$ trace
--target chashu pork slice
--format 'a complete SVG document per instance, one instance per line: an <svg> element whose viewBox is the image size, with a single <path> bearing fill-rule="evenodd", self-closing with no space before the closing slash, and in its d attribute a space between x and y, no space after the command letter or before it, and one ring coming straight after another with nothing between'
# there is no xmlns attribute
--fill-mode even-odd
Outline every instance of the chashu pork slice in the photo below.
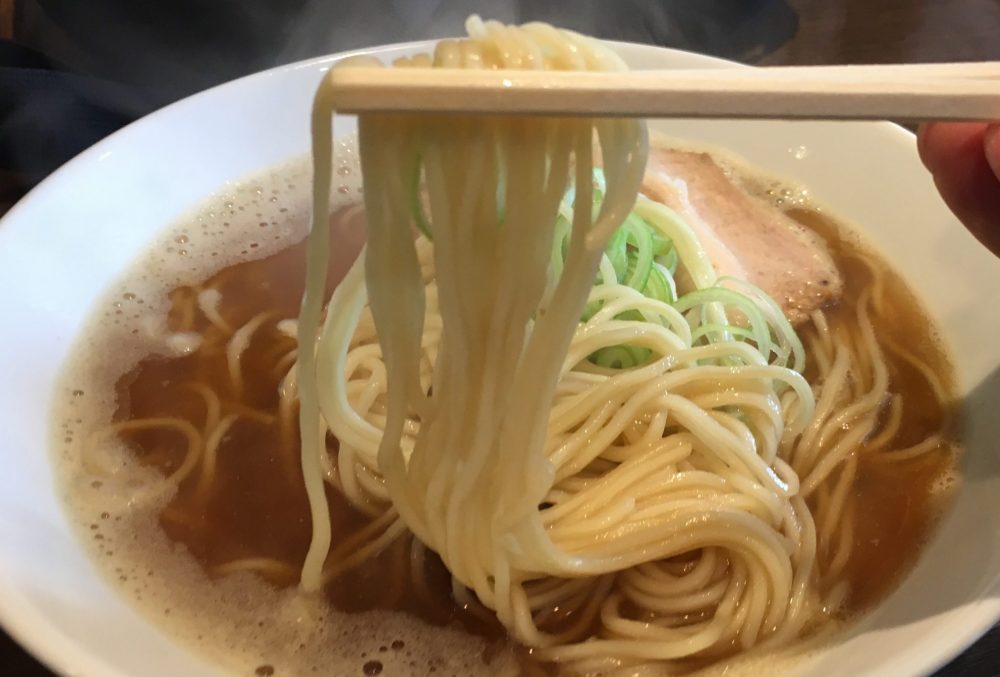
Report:
<svg viewBox="0 0 1000 677"><path fill-rule="evenodd" d="M822 238L797 223L780 210L762 199L752 196L732 181L708 153L656 147L651 148L642 190L645 195L670 207L694 230L719 275L745 280L761 288L781 307L789 321L799 325L814 310L835 302L842 293L843 281Z"/></svg>

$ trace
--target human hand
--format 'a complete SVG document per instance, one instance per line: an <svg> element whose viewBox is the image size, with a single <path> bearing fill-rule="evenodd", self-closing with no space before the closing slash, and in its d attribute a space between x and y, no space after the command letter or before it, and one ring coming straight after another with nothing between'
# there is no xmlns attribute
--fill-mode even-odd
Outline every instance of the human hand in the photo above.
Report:
<svg viewBox="0 0 1000 677"><path fill-rule="evenodd" d="M920 126L918 133L918 148L922 161L933 176L935 184L947 205L977 239L995 254L1000 256L1000 123L928 123Z"/></svg>

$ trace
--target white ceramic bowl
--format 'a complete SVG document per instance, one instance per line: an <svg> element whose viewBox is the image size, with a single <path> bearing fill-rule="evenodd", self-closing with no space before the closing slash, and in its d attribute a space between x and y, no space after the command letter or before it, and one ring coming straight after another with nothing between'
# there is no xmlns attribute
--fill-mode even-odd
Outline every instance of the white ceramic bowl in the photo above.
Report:
<svg viewBox="0 0 1000 677"><path fill-rule="evenodd" d="M307 151L309 102L320 75L339 57L326 57L265 72L207 91L155 113L99 143L56 172L14 208L0 224L0 287L3 291L0 364L0 621L17 640L58 672L77 675L212 675L221 671L188 652L133 609L97 571L63 513L48 453L50 400L57 372L93 302L157 233L222 185ZM1000 616L1000 462L998 458L1000 386L1000 311L991 303L1000 288L1000 263L982 249L947 212L918 160L913 136L890 124L763 121L671 121L656 125L670 134L728 147L766 170L804 182L819 200L859 227L899 268L939 322L955 360L960 391L967 396L965 486L915 570L891 597L832 648L793 668L795 674L909 675L927 673L964 649ZM692 54L621 43L616 46L633 67L713 67L721 62ZM367 50L385 59L428 47L426 43Z"/></svg>

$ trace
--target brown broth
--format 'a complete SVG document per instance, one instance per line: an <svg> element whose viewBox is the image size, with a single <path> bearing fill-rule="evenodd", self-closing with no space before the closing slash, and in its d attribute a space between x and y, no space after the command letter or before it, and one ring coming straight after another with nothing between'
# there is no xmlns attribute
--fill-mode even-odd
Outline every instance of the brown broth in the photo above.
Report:
<svg viewBox="0 0 1000 677"><path fill-rule="evenodd" d="M190 474L160 515L159 523L169 538L182 544L207 571L241 558L264 557L288 563L288 572L267 573L270 582L280 587L295 585L311 538L310 514L299 464L299 440L297 427L284 431L278 418L279 384L286 372L274 369L278 360L296 346L294 341L276 329L276 320L296 317L304 280L305 242L301 242L272 256L226 267L199 286L221 292L220 315L233 328L240 327L262 311L272 314L254 335L242 358L243 390L236 392L227 371L224 336L199 312L190 311L200 290L187 286L172 290L168 326L172 331L195 332L205 337L201 348L184 357L149 356L118 380L115 422L156 417L179 417L201 428L207 419L204 400L190 385L197 383L209 386L222 401L221 415L244 412L226 432L218 449L216 477L207 496L198 492L199 473ZM432 595L423 598L407 593L403 586L409 578L409 540L405 539L340 577L325 590L331 604L342 611L357 612L380 609L409 612L435 625L457 625L474 634L499 639L505 636L498 622L480 609L465 610L452 600L449 575L437 556L428 552L425 572ZM185 447L183 437L173 430L159 428L122 434L138 459L168 473L181 463ZM370 519L347 502L338 491L327 486L334 543L363 528ZM358 252L356 246L351 256L339 256L331 267L328 294L346 271L345 262ZM356 210L343 210L359 221L349 228L363 233L364 225ZM336 452L336 440L330 439L330 451Z"/></svg>
<svg viewBox="0 0 1000 677"><path fill-rule="evenodd" d="M269 557L288 564L288 572L267 574L269 583L281 587L294 586L310 539L309 510L298 466L298 430L283 430L277 416L278 386L283 374L273 368L282 355L294 348L294 342L276 329L275 320L296 317L304 276L304 243L271 256L226 267L200 285L221 291L220 314L235 329L263 311L273 314L252 340L242 360L244 389L236 393L226 370L224 337L194 307L198 289L189 287L173 289L168 323L173 331L193 331L206 336L202 348L184 357L149 356L118 380L116 422L152 416L178 416L202 427L206 417L204 401L189 385L196 382L208 385L223 400L222 413L257 412L240 417L224 437L218 452L217 479L207 497L197 494L198 472L188 477L158 519L168 538L183 545L206 571L244 557ZM886 596L911 566L941 511L934 484L954 466L950 449L941 449L923 458L890 466L862 461L853 491L857 497L854 550L846 569L852 590L848 613L862 611ZM325 592L335 608L351 612L378 609L402 610L436 625L456 626L499 642L505 637L501 626L481 609L464 609L451 598L449 574L435 556L428 557L426 569L431 595L420 596L407 590L409 543L404 538L373 559L337 579ZM949 385L950 369L928 321L902 282L886 267L892 316L876 318L878 331L919 353ZM905 397L902 447L939 427L951 413L940 410L918 371L889 355L892 391ZM815 211L798 209L791 216L827 237L846 281L845 301L827 312L832 321L852 321L855 300L870 276L853 258L858 247L841 235L835 223ZM126 440L140 460L166 472L178 466L183 456L183 438L174 432L150 431L127 434ZM327 490L335 544L366 525L368 519L328 486ZM351 258L342 250L332 270L328 293Z"/></svg>
<svg viewBox="0 0 1000 677"><path fill-rule="evenodd" d="M955 469L955 446L946 444L939 449L914 460L890 464L874 461L861 452L857 478L851 490L855 498L854 547L845 572L851 587L848 614L867 610L891 592L915 561L942 511L940 482ZM875 259L886 289L885 315L871 317L890 371L889 392L902 395L904 403L900 431L894 439L893 448L904 448L943 428L948 430L956 415L957 401L941 406L920 371L885 348L889 342L900 345L925 362L939 378L946 393L954 392L951 366L930 321L916 298L892 268ZM835 220L817 211L801 208L790 210L789 215L824 238L844 278L844 300L838 305L825 310L831 324L854 322L857 298L872 281L871 270L857 259L858 255L874 258ZM807 368L807 378L814 374Z"/></svg>

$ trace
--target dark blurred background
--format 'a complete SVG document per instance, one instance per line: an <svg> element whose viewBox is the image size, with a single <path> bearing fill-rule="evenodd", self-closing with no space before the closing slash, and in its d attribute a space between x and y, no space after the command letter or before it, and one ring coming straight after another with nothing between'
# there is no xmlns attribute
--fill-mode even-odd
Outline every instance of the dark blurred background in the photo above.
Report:
<svg viewBox="0 0 1000 677"><path fill-rule="evenodd" d="M461 34L466 16L473 13L509 22L542 20L601 37L681 48L755 64L834 64L1000 60L1000 0L559 0L52 0L0 0L0 215L50 172L95 142L141 116L202 89L267 68L318 55L372 45ZM995 630L941 672L940 676L1000 676L1000 630ZM45 675L49 674L0 632L0 675Z"/></svg>

